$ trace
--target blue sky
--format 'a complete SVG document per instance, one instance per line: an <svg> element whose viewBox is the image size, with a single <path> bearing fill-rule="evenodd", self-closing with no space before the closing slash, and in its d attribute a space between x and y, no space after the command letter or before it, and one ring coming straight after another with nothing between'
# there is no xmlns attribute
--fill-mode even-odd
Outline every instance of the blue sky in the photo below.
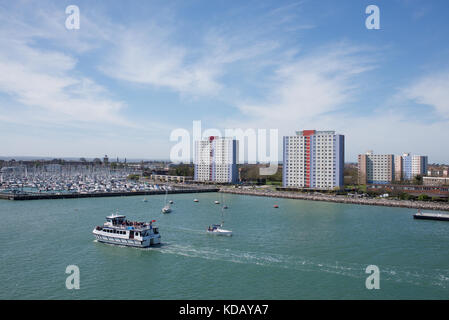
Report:
<svg viewBox="0 0 449 320"><path fill-rule="evenodd" d="M98 157L107 154L111 157L167 159L174 143L169 140L171 131L180 127L192 131L192 121L201 119L203 128L279 129L279 135L291 135L299 129L335 130L346 136L346 161L356 161L357 154L370 150L380 153L411 153L428 155L430 162L449 163L449 150L446 146L449 135L449 23L447 19L449 4L446 0L380 0L224 1L4 1L0 2L0 156ZM367 30L365 8L372 3L380 8L380 30ZM80 30L67 30L65 7L76 4L80 10Z"/></svg>

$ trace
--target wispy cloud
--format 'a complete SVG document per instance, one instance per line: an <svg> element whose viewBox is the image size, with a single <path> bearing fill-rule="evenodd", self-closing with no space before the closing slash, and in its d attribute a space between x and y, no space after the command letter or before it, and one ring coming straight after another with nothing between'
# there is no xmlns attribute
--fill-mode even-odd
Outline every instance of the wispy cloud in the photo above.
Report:
<svg viewBox="0 0 449 320"><path fill-rule="evenodd" d="M437 114L445 120L449 120L449 70L444 72L440 72L424 76L416 80L409 86L401 90L400 95L404 98L412 101L416 103L431 106Z"/></svg>
<svg viewBox="0 0 449 320"><path fill-rule="evenodd" d="M32 115L47 114L47 119L56 119L60 122L69 123L75 121L110 123L129 126L130 122L120 115L120 110L126 105L121 101L113 98L109 91L91 78L81 75L76 71L78 62L76 58L67 52L72 52L65 47L64 43L68 33L62 34L61 26L55 27L44 19L40 23L28 24L21 19L20 13L11 12L8 16L3 10L0 15L3 19L0 35L0 91L8 95L12 100L30 108ZM52 41L60 39L59 49L41 49L38 44L43 41ZM39 8L36 12L38 16L52 15L50 11L46 12ZM2 110L12 114L16 111L3 105ZM88 42L80 41L79 44Z"/></svg>
<svg viewBox="0 0 449 320"><path fill-rule="evenodd" d="M154 24L149 26L130 26L125 31L118 33L111 45L111 49L98 69L110 77L129 82L157 88L167 88L181 94L215 96L219 94L224 85L220 78L226 74L227 67L234 63L244 61L264 54L276 48L277 44L273 41L255 41L248 43L235 36L231 37L222 34L216 30L211 30L199 37L201 39L198 47L184 46L175 40L175 34L169 29Z"/></svg>
<svg viewBox="0 0 449 320"><path fill-rule="evenodd" d="M357 84L355 80L357 76L374 68L371 58L363 57L364 50L346 43L340 43L327 46L310 53L292 57L287 61L282 61L277 68L273 79L266 95L260 98L261 102L249 102L238 105L239 109L254 123L266 126L275 125L284 129L288 128L292 131L305 124L314 118L329 112L337 111L345 103L351 101L356 93Z"/></svg>

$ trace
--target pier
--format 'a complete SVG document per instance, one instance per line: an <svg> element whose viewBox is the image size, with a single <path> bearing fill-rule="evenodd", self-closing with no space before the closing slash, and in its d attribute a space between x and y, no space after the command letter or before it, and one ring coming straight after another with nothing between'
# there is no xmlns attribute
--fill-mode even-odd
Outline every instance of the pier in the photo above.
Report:
<svg viewBox="0 0 449 320"><path fill-rule="evenodd" d="M114 192L107 192L85 193L0 193L0 199L9 200L31 200L54 199L66 199L83 198L106 197L118 197L131 196L154 195L161 195L166 193L170 194L193 193L216 192L220 190L217 188L177 188L179 189L166 190L168 191L162 190L134 191Z"/></svg>
<svg viewBox="0 0 449 320"><path fill-rule="evenodd" d="M432 220L449 221L449 214L441 213L416 213L418 214L414 214L414 219Z"/></svg>

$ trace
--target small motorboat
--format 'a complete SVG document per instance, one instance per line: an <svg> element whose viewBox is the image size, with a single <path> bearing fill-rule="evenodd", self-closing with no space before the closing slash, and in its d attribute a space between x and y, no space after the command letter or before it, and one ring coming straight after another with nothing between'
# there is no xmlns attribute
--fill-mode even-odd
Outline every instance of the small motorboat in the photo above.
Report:
<svg viewBox="0 0 449 320"><path fill-rule="evenodd" d="M149 201L145 198L141 201L146 202L147 202Z"/></svg>
<svg viewBox="0 0 449 320"><path fill-rule="evenodd" d="M216 204L220 204L220 202L216 200L216 201L213 202Z"/></svg>
<svg viewBox="0 0 449 320"><path fill-rule="evenodd" d="M222 224L215 224L213 225L208 227L207 232L209 234L223 236L232 236L232 231L228 230L222 229Z"/></svg>
<svg viewBox="0 0 449 320"><path fill-rule="evenodd" d="M278 208L280 207L276 204L272 207L277 208Z"/></svg>
<svg viewBox="0 0 449 320"><path fill-rule="evenodd" d="M228 207L229 206L225 205L224 204L223 209L228 209Z"/></svg>
<svg viewBox="0 0 449 320"><path fill-rule="evenodd" d="M199 202L199 200L197 199L192 200L195 202Z"/></svg>
<svg viewBox="0 0 449 320"><path fill-rule="evenodd" d="M170 199L169 204L173 204L173 200L171 200Z"/></svg>

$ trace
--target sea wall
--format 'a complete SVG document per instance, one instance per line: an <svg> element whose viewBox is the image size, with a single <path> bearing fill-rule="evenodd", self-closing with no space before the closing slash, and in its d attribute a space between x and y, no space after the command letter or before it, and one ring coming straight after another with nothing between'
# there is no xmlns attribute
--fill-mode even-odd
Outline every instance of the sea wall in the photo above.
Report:
<svg viewBox="0 0 449 320"><path fill-rule="evenodd" d="M386 206L393 207L411 208L425 210L449 211L449 203L426 202L422 201L397 200L389 199L365 198L354 198L346 196L330 195L321 195L300 193L296 192L264 190L257 190L221 188L220 192L244 195L294 199L317 201L322 201L340 203L366 205Z"/></svg>

